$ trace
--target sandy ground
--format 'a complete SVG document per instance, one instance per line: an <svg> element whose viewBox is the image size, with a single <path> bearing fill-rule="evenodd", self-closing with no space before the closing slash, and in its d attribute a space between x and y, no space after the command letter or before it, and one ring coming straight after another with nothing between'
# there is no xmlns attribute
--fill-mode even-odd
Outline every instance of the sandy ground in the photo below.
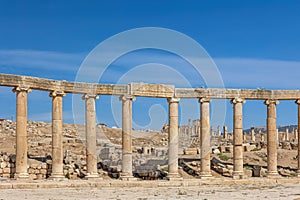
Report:
<svg viewBox="0 0 300 200"><path fill-rule="evenodd" d="M138 187L122 188L118 187L104 188L86 188L78 189L70 188L48 189L0 189L0 200L19 200L23 199L38 200L64 200L68 199L77 200L86 199L90 200L103 199L120 199L140 200L163 199L200 199L204 200L233 199L243 199L250 200L269 199L300 200L300 184L286 184L282 185L235 185L213 186L187 187L171 187L149 188Z"/></svg>

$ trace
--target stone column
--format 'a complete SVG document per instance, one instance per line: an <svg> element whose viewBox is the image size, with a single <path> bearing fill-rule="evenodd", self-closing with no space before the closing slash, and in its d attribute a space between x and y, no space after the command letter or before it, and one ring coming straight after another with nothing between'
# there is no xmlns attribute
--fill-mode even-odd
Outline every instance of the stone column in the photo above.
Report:
<svg viewBox="0 0 300 200"><path fill-rule="evenodd" d="M231 100L231 102L233 105L233 110L234 108L233 115L234 113L233 120L234 123L233 128L233 147L234 145L233 154L233 163L234 167L233 176L234 179L239 179L243 178L244 175L243 170L243 125L242 127L243 122L242 105L245 101L245 100L240 98L236 98Z"/></svg>
<svg viewBox="0 0 300 200"><path fill-rule="evenodd" d="M200 115L201 127L200 138L201 136L200 143L200 157L201 161L200 176L202 178L207 178L212 177L210 167L210 155L211 151L210 142L210 99L206 98L201 98L199 99L200 107Z"/></svg>
<svg viewBox="0 0 300 200"><path fill-rule="evenodd" d="M224 139L228 139L228 130L227 126L223 126L223 132L224 136L223 134Z"/></svg>
<svg viewBox="0 0 300 200"><path fill-rule="evenodd" d="M169 108L169 137L168 156L168 179L171 180L181 179L178 172L178 106L180 99L178 98L168 98Z"/></svg>
<svg viewBox="0 0 300 200"><path fill-rule="evenodd" d="M220 135L221 137L221 126L219 124L217 130L218 128L217 133L218 138Z"/></svg>
<svg viewBox="0 0 300 200"><path fill-rule="evenodd" d="M62 114L63 116L62 109L62 99L65 95L66 94L62 91L52 91L49 96L52 97L52 172L50 177L48 178L55 180L62 180L65 178L63 172L63 127Z"/></svg>
<svg viewBox="0 0 300 200"><path fill-rule="evenodd" d="M246 141L247 140L247 136L246 132L243 132L243 140Z"/></svg>
<svg viewBox="0 0 300 200"><path fill-rule="evenodd" d="M97 167L97 163L96 138L96 116L95 99L98 99L98 95L84 94L86 95L83 95L82 99L85 100L86 112L86 116L85 120L86 120L85 124L86 134L86 151L87 171L87 176L84 178L91 179L99 178L99 176Z"/></svg>
<svg viewBox="0 0 300 200"><path fill-rule="evenodd" d="M298 133L297 137L298 141L298 165L297 174L296 172L298 178L299 177L300 179L300 100L296 100L295 102L298 106L298 127L297 129Z"/></svg>
<svg viewBox="0 0 300 200"><path fill-rule="evenodd" d="M276 131L276 105L280 103L279 102L278 100L269 99L264 102L267 107L267 152L268 156L267 165L267 176L270 177L274 177L278 176L277 165L277 150Z"/></svg>
<svg viewBox="0 0 300 200"><path fill-rule="evenodd" d="M27 131L27 95L31 90L27 87L21 86L20 87L16 87L12 90L16 93L16 171L15 175L14 175L16 179L28 179L29 177L27 170L27 148L28 144Z"/></svg>
<svg viewBox="0 0 300 200"><path fill-rule="evenodd" d="M286 128L285 139L285 141L289 141L289 130L290 129Z"/></svg>
<svg viewBox="0 0 300 200"><path fill-rule="evenodd" d="M136 180L134 179L132 171L133 171L132 166L132 101L135 101L135 97L130 95L124 95L119 98L122 102L122 171L120 177L120 179L125 180Z"/></svg>
<svg viewBox="0 0 300 200"><path fill-rule="evenodd" d="M251 141L255 142L256 141L255 134L255 128L253 127L251 127Z"/></svg>

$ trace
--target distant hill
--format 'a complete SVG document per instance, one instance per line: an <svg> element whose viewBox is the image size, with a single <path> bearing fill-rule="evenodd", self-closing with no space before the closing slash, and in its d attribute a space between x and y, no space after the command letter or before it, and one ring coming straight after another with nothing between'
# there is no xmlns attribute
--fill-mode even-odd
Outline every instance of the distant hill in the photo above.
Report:
<svg viewBox="0 0 300 200"><path fill-rule="evenodd" d="M298 128L298 126L296 125L289 125L287 126L279 126L277 127L279 132L285 132L286 130L286 128L288 128L290 133L294 130ZM265 126L256 126L254 127L255 133L257 133L261 130L263 133L267 133L265 132L267 131ZM251 127L250 129L246 129L242 131L245 132L248 134L252 133L251 132Z"/></svg>

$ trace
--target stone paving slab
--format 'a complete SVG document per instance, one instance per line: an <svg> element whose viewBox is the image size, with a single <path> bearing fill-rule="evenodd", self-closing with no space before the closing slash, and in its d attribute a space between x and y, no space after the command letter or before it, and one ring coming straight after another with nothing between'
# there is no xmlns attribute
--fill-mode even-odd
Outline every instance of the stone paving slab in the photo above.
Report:
<svg viewBox="0 0 300 200"><path fill-rule="evenodd" d="M195 186L216 185L245 185L276 184L290 184L288 183L300 184L300 178L280 178L276 179L264 178L252 178L239 180L227 179L221 179L216 179L205 180L195 179L190 180L186 179L180 181L166 181L162 180L150 181L131 181L111 180L89 181L85 180L81 180L51 181L15 181L17 180L0 181L0 189L27 189L50 188L86 188L121 187L143 187L147 188L156 187L191 187Z"/></svg>

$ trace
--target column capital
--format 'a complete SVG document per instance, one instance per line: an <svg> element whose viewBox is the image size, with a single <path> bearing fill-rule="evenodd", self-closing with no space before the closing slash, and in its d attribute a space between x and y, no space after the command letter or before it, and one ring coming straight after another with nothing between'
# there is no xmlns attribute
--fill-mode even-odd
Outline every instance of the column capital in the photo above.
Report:
<svg viewBox="0 0 300 200"><path fill-rule="evenodd" d="M135 101L136 100L135 96L131 95L123 95L119 97L119 100L122 101L129 101L127 100L131 101Z"/></svg>
<svg viewBox="0 0 300 200"><path fill-rule="evenodd" d="M63 91L51 91L49 95L49 97L55 97L59 96L62 97L66 96L65 92Z"/></svg>
<svg viewBox="0 0 300 200"><path fill-rule="evenodd" d="M230 103L233 104L241 103L245 103L247 101L245 99L237 97L238 98L235 98L231 99Z"/></svg>
<svg viewBox="0 0 300 200"><path fill-rule="evenodd" d="M98 99L99 99L99 96L96 94L85 94L82 96L82 100L86 100L91 98Z"/></svg>
<svg viewBox="0 0 300 200"><path fill-rule="evenodd" d="M210 103L211 101L211 99L207 98L199 98L199 103Z"/></svg>
<svg viewBox="0 0 300 200"><path fill-rule="evenodd" d="M180 99L181 98L171 97L169 98L167 98L168 103L179 103Z"/></svg>
<svg viewBox="0 0 300 200"><path fill-rule="evenodd" d="M279 104L279 101L275 99L268 99L264 101L265 106L266 105L275 104L275 105Z"/></svg>
<svg viewBox="0 0 300 200"><path fill-rule="evenodd" d="M31 89L27 86L18 86L14 87L12 91L15 93L20 92L27 92L27 93L31 92Z"/></svg>
<svg viewBox="0 0 300 200"><path fill-rule="evenodd" d="M298 99L294 102L299 105L300 105L300 99Z"/></svg>

